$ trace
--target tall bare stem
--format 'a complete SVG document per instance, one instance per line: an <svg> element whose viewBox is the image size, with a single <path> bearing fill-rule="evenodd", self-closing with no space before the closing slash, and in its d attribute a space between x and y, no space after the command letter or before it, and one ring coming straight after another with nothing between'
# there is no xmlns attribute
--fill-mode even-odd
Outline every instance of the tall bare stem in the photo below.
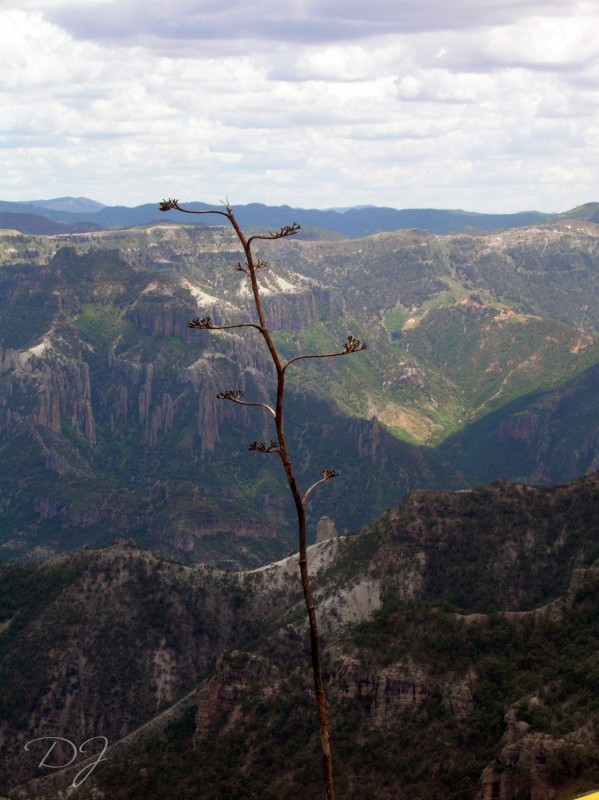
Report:
<svg viewBox="0 0 599 800"><path fill-rule="evenodd" d="M245 323L215 326L210 317L194 318L188 323L189 327L215 331L236 328L255 328L263 338L276 371L277 381L276 402L274 407L266 403L245 401L241 390L225 390L217 394L217 398L248 406L259 406L268 411L274 419L277 437L268 444L263 442L253 442L249 449L267 454L275 453L280 457L296 509L298 529L300 575L310 628L311 659L320 735L325 793L327 800L334 800L334 785L332 759L326 702L321 666L320 643L315 606L308 573L307 550L306 506L309 495L315 487L340 474L334 469L322 470L320 479L313 483L302 496L288 449L284 426L285 379L287 367L303 359L328 358L345 355L365 349L366 345L350 335L340 351L328 353L299 355L285 362L281 357L272 338L266 318L256 273L258 269L265 266L264 262L253 258L252 243L256 240L275 240L295 235L301 228L296 223L286 226L275 232L247 237L241 229L231 206L227 204L222 210L193 211L181 207L176 199L168 199L160 204L160 211L175 210L192 214L218 214L224 216L232 226L243 249L245 257L245 265L238 263L235 268L249 277L258 323Z"/></svg>

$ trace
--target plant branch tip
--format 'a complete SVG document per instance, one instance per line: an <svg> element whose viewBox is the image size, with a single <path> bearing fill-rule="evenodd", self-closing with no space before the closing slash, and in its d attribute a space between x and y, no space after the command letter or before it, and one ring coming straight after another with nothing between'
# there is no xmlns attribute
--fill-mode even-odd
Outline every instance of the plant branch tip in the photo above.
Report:
<svg viewBox="0 0 599 800"><path fill-rule="evenodd" d="M205 317L203 318L195 317L187 323L188 328L205 329L213 329L214 327L211 317Z"/></svg>
<svg viewBox="0 0 599 800"><path fill-rule="evenodd" d="M300 225L295 222L294 221L291 225L283 226L276 235L278 239L280 238L297 234L300 229L301 229L301 225Z"/></svg>
<svg viewBox="0 0 599 800"><path fill-rule="evenodd" d="M251 451L255 451L260 452L269 453L278 451L279 444L276 440L272 440L268 446L263 442L259 442L255 441L251 443L248 449Z"/></svg>
<svg viewBox="0 0 599 800"><path fill-rule="evenodd" d="M347 340L343 347L343 352L346 354L361 351L367 349L367 344L362 342L353 336L348 334Z"/></svg>
<svg viewBox="0 0 599 800"><path fill-rule="evenodd" d="M226 400L239 401L243 396L243 390L225 390L217 394L217 399L222 400Z"/></svg>
<svg viewBox="0 0 599 800"><path fill-rule="evenodd" d="M177 199L169 199L160 201L159 208L160 211L165 212L171 210L179 210L179 204Z"/></svg>
<svg viewBox="0 0 599 800"><path fill-rule="evenodd" d="M300 225L294 222L290 225L284 226L275 232L271 231L267 234L255 235L249 238L247 243L248 245L254 240L276 240L294 235L301 229Z"/></svg>

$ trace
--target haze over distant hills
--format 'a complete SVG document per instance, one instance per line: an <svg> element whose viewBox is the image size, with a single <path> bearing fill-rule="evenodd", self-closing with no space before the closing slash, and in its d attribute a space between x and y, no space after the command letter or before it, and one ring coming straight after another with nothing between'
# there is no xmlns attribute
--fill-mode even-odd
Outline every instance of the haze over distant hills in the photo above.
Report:
<svg viewBox="0 0 599 800"><path fill-rule="evenodd" d="M253 203L236 207L237 218L242 226L250 228L260 226L277 228L288 223L290 219L297 221L304 229L316 228L331 231L353 239L381 232L415 228L438 234L456 233L471 228L487 232L541 223L564 217L599 221L599 203L589 203L561 214L548 214L535 211L526 211L510 214L483 214L461 210L409 209L398 210L386 207L364 206L324 210L295 208L288 206L271 206ZM57 234L56 224L66 226L64 231L104 228L126 228L161 221L156 202L131 208L123 206L106 206L86 198L64 198L26 202L0 201L0 228L11 228L26 233ZM198 225L214 224L214 220L203 216L196 217L173 212L168 217L173 222ZM201 202L190 202L185 206L193 210L206 210L219 207ZM43 219L48 220L47 229L43 229ZM11 215L24 215L18 219Z"/></svg>

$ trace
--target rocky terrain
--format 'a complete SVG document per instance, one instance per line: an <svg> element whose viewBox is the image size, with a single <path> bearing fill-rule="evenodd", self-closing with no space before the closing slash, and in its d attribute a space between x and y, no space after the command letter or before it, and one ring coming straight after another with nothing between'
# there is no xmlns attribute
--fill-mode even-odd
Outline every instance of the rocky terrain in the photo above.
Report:
<svg viewBox="0 0 599 800"><path fill-rule="evenodd" d="M165 224L129 230L38 236L4 232L0 237L0 454L12 471L0 478L0 553L9 560L39 559L85 546L106 545L124 536L184 564L209 563L221 567L252 567L283 556L294 549L291 504L276 464L247 451L248 442L272 437L263 412L218 402L217 392L237 387L256 400L267 400L273 383L267 359L250 333L190 331L185 323L197 314L228 322L251 318L247 286L234 266L241 254L230 231L218 226L189 227ZM295 364L289 375L289 429L302 482L311 482L323 468L336 467L342 476L313 497L310 521L313 540L319 518L328 514L339 531L355 531L415 488L458 488L502 478L548 484L571 479L598 465L597 368L599 227L573 213L572 218L490 234L468 233L442 236L407 230L351 240L332 235L263 244L261 254L269 267L260 273L268 318L284 356L337 349L350 332L368 342L368 351L353 358Z"/></svg>
<svg viewBox="0 0 599 800"><path fill-rule="evenodd" d="M287 427L300 480L306 486L326 467L342 472L310 500L311 568L321 621L339 795L347 799L564 800L599 785L597 692L599 513L599 287L599 228L584 210L514 230L437 235L411 230L352 239L310 228L299 239L262 244L260 278L271 327L284 358L338 349L349 333L368 343L368 351L348 358L294 363L288 378ZM292 506L277 463L247 445L273 436L263 411L218 401L221 390L241 388L247 398L268 403L273 386L269 362L248 331L191 331L186 321L199 314L224 324L253 318L236 241L224 227L164 224L133 229L42 235L4 231L0 236L0 455L7 468L0 477L0 792L12 797L63 798L84 761L48 776L39 765L44 752L24 750L31 740L54 735L78 744L105 736L111 747L83 789L98 800L300 798L319 794L318 759L304 610L297 574Z"/></svg>
<svg viewBox="0 0 599 800"><path fill-rule="evenodd" d="M596 562L599 537L599 477L595 474L555 488L538 489L502 482L467 492L416 492L359 535L327 539L309 550L325 644L325 664L340 797L415 798L564 800L599 781L597 751L596 652L599 641ZM226 573L167 562L125 541L101 551L87 550L38 565L0 567L0 688L3 779L0 790L11 797L56 797L84 762L46 777L38 766L42 752L23 753L24 744L40 736L59 736L78 742L101 734L111 743L107 756L86 783L87 796L113 800L158 797L235 798L318 795L318 755L307 659L306 629L295 556L250 572Z"/></svg>

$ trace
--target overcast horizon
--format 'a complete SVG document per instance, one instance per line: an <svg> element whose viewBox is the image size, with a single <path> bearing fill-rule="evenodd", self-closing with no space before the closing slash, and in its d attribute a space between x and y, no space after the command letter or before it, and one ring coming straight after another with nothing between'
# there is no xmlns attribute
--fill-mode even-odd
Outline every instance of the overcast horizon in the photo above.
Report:
<svg viewBox="0 0 599 800"><path fill-rule="evenodd" d="M296 0L276 6L262 1L249 6L234 0L181 0L175 13L151 0L0 0L0 57L2 64L0 141L1 199L20 201L82 195L107 205L137 206L171 196L217 204L226 197L234 205L257 203L319 209L369 205L397 208L444 208L493 213L524 211L560 212L599 199L599 4L590 0L420 0L356 2L352 0Z"/></svg>

